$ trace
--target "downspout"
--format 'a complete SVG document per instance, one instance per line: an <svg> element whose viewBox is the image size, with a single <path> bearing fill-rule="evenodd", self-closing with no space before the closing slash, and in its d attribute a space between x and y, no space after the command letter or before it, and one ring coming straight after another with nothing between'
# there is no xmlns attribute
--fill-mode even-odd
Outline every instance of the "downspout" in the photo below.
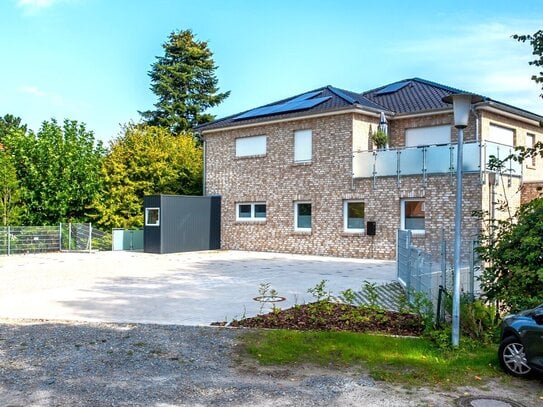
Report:
<svg viewBox="0 0 543 407"><path fill-rule="evenodd" d="M203 143L203 172L202 176L203 176L202 188L203 188L202 192L202 196L206 196L207 195L206 192L206 142L204 138Z"/></svg>
<svg viewBox="0 0 543 407"><path fill-rule="evenodd" d="M475 137L477 142L479 142L480 136L479 138L480 130L480 117L479 115L473 107L472 106L471 111L475 118Z"/></svg>

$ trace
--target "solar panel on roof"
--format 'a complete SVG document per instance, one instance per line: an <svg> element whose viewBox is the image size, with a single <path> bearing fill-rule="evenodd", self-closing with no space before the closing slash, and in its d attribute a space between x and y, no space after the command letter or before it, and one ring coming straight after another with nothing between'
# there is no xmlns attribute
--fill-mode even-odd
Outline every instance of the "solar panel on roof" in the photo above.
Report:
<svg viewBox="0 0 543 407"><path fill-rule="evenodd" d="M305 100L302 100L294 102L289 102L284 108L288 110L283 110L283 109L280 111L288 111L301 110L311 108L331 98L332 97L322 97L318 98Z"/></svg>
<svg viewBox="0 0 543 407"><path fill-rule="evenodd" d="M300 101L312 98L322 93L322 89L321 91L310 92L299 96L292 99L285 103L288 103Z"/></svg>
<svg viewBox="0 0 543 407"><path fill-rule="evenodd" d="M410 81L406 81L404 82L400 82L389 85L375 93L376 96L395 92L401 89L410 83Z"/></svg>
<svg viewBox="0 0 543 407"><path fill-rule="evenodd" d="M318 105L331 98L330 96L311 99L313 97L322 93L322 91L318 91L314 92L310 92L299 96L284 103L270 106L266 106L254 109L237 116L234 120L238 120L269 115L279 113L308 109Z"/></svg>

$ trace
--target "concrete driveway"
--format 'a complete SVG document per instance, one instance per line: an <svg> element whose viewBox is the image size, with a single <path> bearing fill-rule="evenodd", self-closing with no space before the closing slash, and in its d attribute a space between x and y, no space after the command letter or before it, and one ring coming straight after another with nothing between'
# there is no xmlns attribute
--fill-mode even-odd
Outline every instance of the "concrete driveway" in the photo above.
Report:
<svg viewBox="0 0 543 407"><path fill-rule="evenodd" d="M72 253L54 253L34 255L0 256L0 318L25 318L36 319L198 325L256 315L260 309L260 304L252 299L257 296L260 284L268 283L287 300L276 304L284 308L314 300L307 290L324 279L328 280L327 286L336 294L347 288L359 290L363 281L385 283L395 279L395 262L389 261L352 259L235 251L209 251L162 255L128 252ZM263 311L270 309L268 303Z"/></svg>

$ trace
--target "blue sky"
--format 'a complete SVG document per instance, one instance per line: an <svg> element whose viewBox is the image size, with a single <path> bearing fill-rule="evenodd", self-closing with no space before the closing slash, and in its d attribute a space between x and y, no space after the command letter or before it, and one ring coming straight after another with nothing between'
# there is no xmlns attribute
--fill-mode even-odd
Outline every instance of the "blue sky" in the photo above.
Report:
<svg viewBox="0 0 543 407"><path fill-rule="evenodd" d="M155 101L147 73L156 56L162 54L162 44L173 30L191 28L199 39L208 41L218 67L217 74L221 90L231 90L231 97L210 112L221 117L329 84L354 91L361 91L406 78L419 77L475 92L543 115L543 100L538 97L540 90L529 78L537 71L527 63L532 59L530 46L510 39L513 33L531 33L543 28L543 0L448 1L276 0L272 1L232 0L0 0L0 115L11 113L19 116L36 131L43 120L68 118L84 122L101 139L107 141L119 134L119 124L139 120L138 110L149 110Z"/></svg>

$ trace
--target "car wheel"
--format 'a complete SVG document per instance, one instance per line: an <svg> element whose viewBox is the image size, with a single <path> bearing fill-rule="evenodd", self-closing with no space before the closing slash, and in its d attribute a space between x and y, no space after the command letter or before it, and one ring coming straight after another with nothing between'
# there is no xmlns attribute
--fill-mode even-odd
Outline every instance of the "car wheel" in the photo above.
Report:
<svg viewBox="0 0 543 407"><path fill-rule="evenodd" d="M498 355L500 364L505 371L513 376L522 377L526 377L530 375L532 371L531 367L528 365L526 356L523 345L518 338L511 336L503 340L499 348Z"/></svg>

